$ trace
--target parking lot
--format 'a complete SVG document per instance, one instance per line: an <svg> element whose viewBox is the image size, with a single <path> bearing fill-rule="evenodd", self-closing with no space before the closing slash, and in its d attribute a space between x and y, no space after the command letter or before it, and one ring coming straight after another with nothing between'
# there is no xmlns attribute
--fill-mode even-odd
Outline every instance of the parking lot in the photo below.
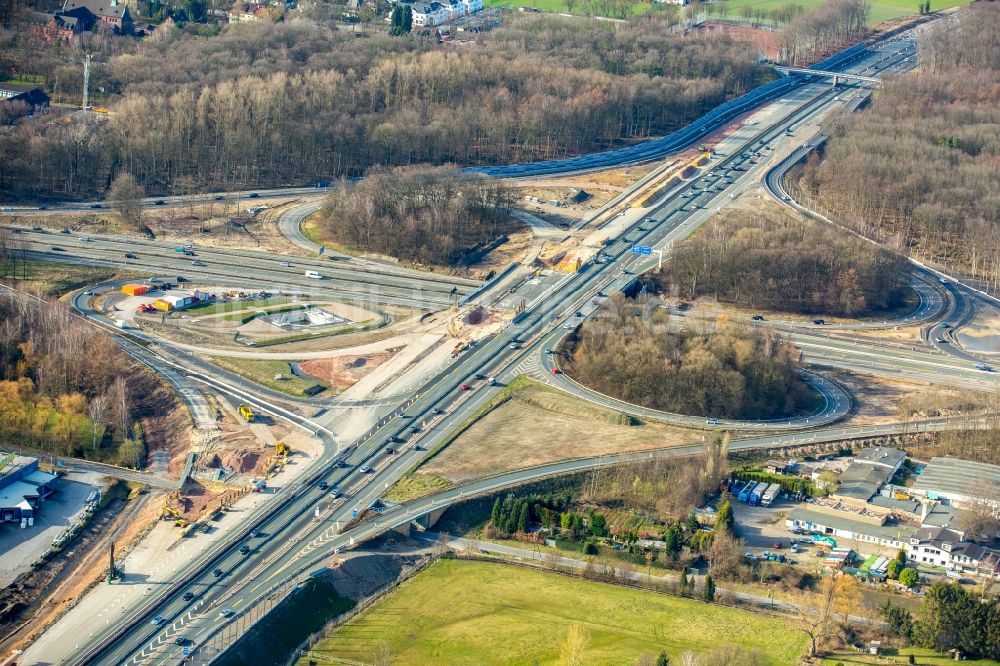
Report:
<svg viewBox="0 0 1000 666"><path fill-rule="evenodd" d="M15 523L0 523L0 589L8 586L50 548L54 539L67 530L74 517L80 514L89 495L97 488L95 475L88 473L69 473L55 482L56 492L43 502L36 512L33 526L22 529Z"/></svg>
<svg viewBox="0 0 1000 666"><path fill-rule="evenodd" d="M788 513L800 503L779 498L771 507L753 506L733 500L732 505L738 536L744 540L747 551L759 555L764 551L779 552L792 557L802 564L804 557L813 556L815 547L802 540L809 535L792 534L786 526L785 521ZM860 542L840 537L834 537L839 547L846 547L867 555L877 554L893 557L897 551L868 542ZM793 541L799 541L799 553L793 554L788 551ZM774 548L776 543L781 543L781 549Z"/></svg>

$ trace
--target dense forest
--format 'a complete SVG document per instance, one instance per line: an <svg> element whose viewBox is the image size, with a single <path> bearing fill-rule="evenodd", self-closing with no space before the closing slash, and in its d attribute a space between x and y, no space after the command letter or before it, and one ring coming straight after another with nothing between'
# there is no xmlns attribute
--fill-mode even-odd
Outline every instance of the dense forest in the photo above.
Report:
<svg viewBox="0 0 1000 666"><path fill-rule="evenodd" d="M109 337L75 318L63 304L15 296L5 291L0 294L0 445L26 446L57 454L137 466L142 466L145 458L144 446L133 422L133 401L127 379L131 363Z"/></svg>
<svg viewBox="0 0 1000 666"><path fill-rule="evenodd" d="M734 212L714 219L675 256L654 279L659 289L670 294L675 286L681 297L690 299L707 295L745 307L797 312L852 316L888 310L902 304L908 291L907 280L910 269L905 259L831 227L797 219L783 212L756 213Z"/></svg>
<svg viewBox="0 0 1000 666"><path fill-rule="evenodd" d="M509 213L514 198L511 190L499 182L445 168L410 170L397 169L376 173L356 184L341 181L330 194L321 213L320 229L323 236L349 248L388 255L407 261L425 264L452 265L475 262L479 255L505 239L505 235L514 225Z"/></svg>
<svg viewBox="0 0 1000 666"><path fill-rule="evenodd" d="M82 196L102 193L121 170L131 173L148 193L182 193L190 190L310 182L360 174L375 165L503 163L581 153L668 132L730 97L748 90L770 75L756 64L752 46L721 36L670 35L668 15L659 12L621 24L511 15L506 26L461 49L414 35L394 37L379 32L363 38L293 18L278 24L227 25L218 36L198 36L167 26L140 43L101 36L87 42L101 53L93 68L93 89L111 113L53 119L51 113L24 120L0 136L0 190L23 196ZM46 45L11 29L0 34L4 70L45 77L47 91L57 100L80 103L82 47Z"/></svg>
<svg viewBox="0 0 1000 666"><path fill-rule="evenodd" d="M760 330L729 323L710 333L668 330L668 313L655 307L647 316L635 316L636 302L616 293L607 302L596 319L584 324L567 351L568 359L564 369L580 382L601 392L632 403L677 413L729 418L777 418L804 410L810 405L811 391L797 375L796 350L771 329Z"/></svg>
<svg viewBox="0 0 1000 666"><path fill-rule="evenodd" d="M921 37L918 59L921 71L898 79L876 94L871 109L831 121L824 159L812 158L797 183L810 200L859 233L939 266L978 279L983 287L1000 290L1000 106L1000 5L979 2L962 10L956 23L944 22Z"/></svg>

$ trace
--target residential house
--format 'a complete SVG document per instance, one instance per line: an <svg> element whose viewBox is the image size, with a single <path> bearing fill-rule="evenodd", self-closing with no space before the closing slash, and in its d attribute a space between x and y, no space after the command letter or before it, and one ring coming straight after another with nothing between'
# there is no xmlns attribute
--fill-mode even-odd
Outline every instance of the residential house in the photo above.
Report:
<svg viewBox="0 0 1000 666"><path fill-rule="evenodd" d="M234 6L229 13L229 23L249 23L258 22L270 18L270 14L267 7L254 3L242 3Z"/></svg>
<svg viewBox="0 0 1000 666"><path fill-rule="evenodd" d="M65 0L62 11L58 14L65 15L70 14L80 17L79 13L73 13L77 10L84 9L92 15L97 22L112 26L118 34L133 35L134 23L127 4L118 0Z"/></svg>
<svg viewBox="0 0 1000 666"><path fill-rule="evenodd" d="M48 107L50 99L41 89L35 86L0 83L0 103L8 113L0 114L0 118L12 115L16 117L37 112Z"/></svg>
<svg viewBox="0 0 1000 666"><path fill-rule="evenodd" d="M448 11L441 3L436 0L426 2L401 3L410 5L412 13L412 25L415 27L426 27L438 25L445 23L448 19Z"/></svg>

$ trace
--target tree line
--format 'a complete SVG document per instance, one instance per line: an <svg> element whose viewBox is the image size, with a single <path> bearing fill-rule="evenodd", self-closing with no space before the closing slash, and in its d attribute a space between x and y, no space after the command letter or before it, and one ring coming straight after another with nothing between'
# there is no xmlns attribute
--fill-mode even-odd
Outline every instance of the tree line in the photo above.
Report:
<svg viewBox="0 0 1000 666"><path fill-rule="evenodd" d="M850 44L858 41L864 36L871 7L871 0L827 0L812 11L796 15L783 29L783 60L792 65L806 64L817 61Z"/></svg>
<svg viewBox="0 0 1000 666"><path fill-rule="evenodd" d="M63 304L18 297L7 291L0 295L0 408L0 444L28 446L52 453L138 466L144 464L145 450L133 420L133 397L127 378L132 371L132 364L108 336L75 318Z"/></svg>
<svg viewBox="0 0 1000 666"><path fill-rule="evenodd" d="M807 198L852 229L895 250L965 276L984 289L1000 290L1000 172L996 167L1000 152L1000 109L995 102L1000 79L1000 5L979 3L961 10L957 22L929 28L918 44L919 73L898 78L876 94L870 109L831 121L822 161L817 155L808 161L797 184Z"/></svg>
<svg viewBox="0 0 1000 666"><path fill-rule="evenodd" d="M929 648L943 653L952 650L958 650L964 658L1000 659L1000 604L994 599L987 599L974 592L970 592L957 583L937 581L927 589L923 602L915 615L903 607L893 605L888 599L880 609L882 617L892 632L904 640L920 647Z"/></svg>
<svg viewBox="0 0 1000 666"><path fill-rule="evenodd" d="M698 332L688 329L674 330L669 325L669 315L658 307L645 317L635 317L636 305L622 294L614 294L604 306L599 317L584 324L566 351L565 369L581 382L601 392L632 403L676 413L714 417L759 419L785 416L805 409L811 403L811 392L797 374L797 352L772 329L758 330L732 323L720 325L714 332Z"/></svg>
<svg viewBox="0 0 1000 666"><path fill-rule="evenodd" d="M321 212L320 228L323 235L340 245L423 264L454 265L473 263L484 253L506 238L505 234L516 226L509 214L514 198L512 190L503 183L445 168L408 170L400 169L377 173L355 184L341 180L329 195Z"/></svg>
<svg viewBox="0 0 1000 666"><path fill-rule="evenodd" d="M667 34L668 19L659 15L635 20L622 27L551 18L511 18L511 24L462 51L415 36L374 35L362 39L301 20L265 25L230 25L214 36L197 36L168 26L142 42L105 46L105 61L93 67L92 88L107 97L108 115L74 116L55 124L47 115L23 120L0 136L0 191L21 196L83 197L103 193L118 173L126 170L150 194L322 181L361 174L374 165L505 163L577 154L668 132L770 75L755 63L752 48L723 36L689 37ZM53 98L78 103L83 77L76 59L50 55L55 49L22 32L9 31L0 44L10 44L9 65L23 72L41 69Z"/></svg>
<svg viewBox="0 0 1000 666"><path fill-rule="evenodd" d="M850 316L886 311L901 306L909 292L907 281L911 269L904 258L829 227L781 213L747 213L739 212L715 218L673 258L655 280L657 287L670 293L675 289L688 300L709 294L719 300L750 308Z"/></svg>

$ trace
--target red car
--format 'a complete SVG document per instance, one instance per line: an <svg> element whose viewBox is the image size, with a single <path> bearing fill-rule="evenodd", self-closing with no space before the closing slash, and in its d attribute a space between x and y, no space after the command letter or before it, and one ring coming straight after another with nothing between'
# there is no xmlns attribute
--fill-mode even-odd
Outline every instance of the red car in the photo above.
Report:
<svg viewBox="0 0 1000 666"><path fill-rule="evenodd" d="M466 391L471 390L471 386L468 384L464 383L460 386L460 390Z"/></svg>
<svg viewBox="0 0 1000 666"><path fill-rule="evenodd" d="M561 370L559 368L555 367L550 371L555 375L562 374Z"/></svg>

